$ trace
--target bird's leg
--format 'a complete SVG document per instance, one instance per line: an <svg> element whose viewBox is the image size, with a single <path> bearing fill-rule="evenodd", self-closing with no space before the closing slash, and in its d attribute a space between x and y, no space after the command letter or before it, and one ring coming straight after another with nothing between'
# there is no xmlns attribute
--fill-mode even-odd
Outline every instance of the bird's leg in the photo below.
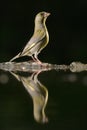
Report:
<svg viewBox="0 0 87 130"><path fill-rule="evenodd" d="M38 57L35 53L34 57L37 63L41 65L43 64L38 58Z"/></svg>
<svg viewBox="0 0 87 130"><path fill-rule="evenodd" d="M34 62L36 62L36 60L33 55L31 56Z"/></svg>
<svg viewBox="0 0 87 130"><path fill-rule="evenodd" d="M38 64L46 68L48 65L47 63L44 63L39 60L37 54L34 54L34 58Z"/></svg>
<svg viewBox="0 0 87 130"><path fill-rule="evenodd" d="M31 56L33 60L39 64L40 65L44 67L47 67L49 65L46 63L42 63L38 58L37 54L35 54Z"/></svg>
<svg viewBox="0 0 87 130"><path fill-rule="evenodd" d="M32 56L33 61L39 63L37 64L42 64L42 62L38 59L36 55L32 55L31 58Z"/></svg>

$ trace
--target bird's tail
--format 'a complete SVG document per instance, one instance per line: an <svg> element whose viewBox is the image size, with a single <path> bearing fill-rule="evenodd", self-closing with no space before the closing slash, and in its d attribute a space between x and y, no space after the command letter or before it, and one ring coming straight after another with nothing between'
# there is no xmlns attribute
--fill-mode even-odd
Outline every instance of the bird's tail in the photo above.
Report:
<svg viewBox="0 0 87 130"><path fill-rule="evenodd" d="M9 61L11 62L20 57L21 57L21 52L19 53L14 57Z"/></svg>

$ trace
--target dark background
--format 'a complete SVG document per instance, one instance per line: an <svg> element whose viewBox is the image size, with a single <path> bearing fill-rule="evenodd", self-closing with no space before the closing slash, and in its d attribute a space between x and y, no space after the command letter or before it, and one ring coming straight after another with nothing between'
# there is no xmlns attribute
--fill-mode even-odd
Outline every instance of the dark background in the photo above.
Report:
<svg viewBox="0 0 87 130"><path fill-rule="evenodd" d="M33 34L34 22L34 18L37 13L41 11L47 11L51 13L51 15L47 20L47 22L46 22L50 37L50 40L48 45L39 55L40 60L47 62L62 64L63 63L69 64L73 61L79 61L86 62L86 58L87 52L86 50L87 46L87 37L86 39L87 29L86 25L87 21L86 19L87 15L87 4L86 0L79 0L81 1L74 0L68 1L70 0L57 0L51 1L43 0L45 1L40 0L36 1L32 0L19 1L15 0L9 1L11 0L7 0L0 3L1 12L0 19L0 60L1 62L10 60L10 59L18 53L26 44L32 35Z"/></svg>
<svg viewBox="0 0 87 130"><path fill-rule="evenodd" d="M86 38L87 30L87 0L81 0L80 1L74 0L17 0L4 0L0 2L0 62L8 61L20 51L26 44L32 35L34 27L34 18L37 13L41 11L46 11L51 13L50 17L48 18L46 23L50 36L50 40L48 45L39 55L39 59L42 61L57 64L69 64L73 61L80 61L87 64L87 58L86 60L87 54L87 36ZM0 130L33 130L31 129L39 130L48 130L52 129L65 130L87 130L87 76L86 72L79 73L63 72L57 71L44 72L39 78L41 83L45 85L49 93L49 97L47 106L46 113L49 119L49 123L44 125L36 123L33 117L33 105L32 100L27 92L23 86L21 82L19 82L13 77L8 73L4 73L0 70ZM3 74L5 77L3 79ZM6 81L7 76L7 83Z"/></svg>

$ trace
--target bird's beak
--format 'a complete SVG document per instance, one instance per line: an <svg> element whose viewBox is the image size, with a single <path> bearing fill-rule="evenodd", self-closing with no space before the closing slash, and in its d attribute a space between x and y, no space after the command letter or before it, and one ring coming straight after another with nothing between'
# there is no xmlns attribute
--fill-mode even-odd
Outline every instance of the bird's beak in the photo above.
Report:
<svg viewBox="0 0 87 130"><path fill-rule="evenodd" d="M47 17L51 14L46 12L44 15L44 17Z"/></svg>

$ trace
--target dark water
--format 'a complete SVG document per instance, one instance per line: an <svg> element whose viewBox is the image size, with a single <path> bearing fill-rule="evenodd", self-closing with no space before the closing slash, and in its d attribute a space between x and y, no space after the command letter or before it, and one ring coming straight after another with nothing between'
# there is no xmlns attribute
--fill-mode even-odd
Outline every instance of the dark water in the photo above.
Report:
<svg viewBox="0 0 87 130"><path fill-rule="evenodd" d="M34 18L37 13L43 10L51 13L51 15L46 23L50 37L49 44L45 50L39 55L41 60L46 62L60 64L69 64L73 61L81 61L87 63L87 22L86 18L87 14L87 4L86 0L75 1L71 0L65 1L58 0L54 1L38 1L40 2L30 0L22 1L16 1L8 0L6 1L1 1L0 6L1 4L0 27L0 62L8 61L14 56L21 51L21 50L26 44L32 35L34 26ZM48 118L48 123L41 123L36 121L34 117L33 110L34 107L32 99L30 95L26 89L21 81L20 82L13 76L8 72L0 71L0 130L59 130L87 130L87 72L73 73L65 71L54 71L44 72L39 75L38 79L44 86L48 91L48 99L45 110L45 113ZM35 85L37 85L38 80L35 80Z"/></svg>
<svg viewBox="0 0 87 130"><path fill-rule="evenodd" d="M38 122L34 119L33 108L34 108L32 99L31 97L24 87L22 83L23 82L20 82L13 76L10 73L1 71L0 78L0 130L33 130L31 129L38 130L51 130L55 129L62 130L77 130L81 129L82 130L86 130L87 128L87 73L85 72L77 73L65 72L61 71L57 72L55 71L43 72L39 74L38 79L40 83L44 85L48 91L48 99L47 104L45 109L45 113L48 118L49 121L46 123L42 123Z"/></svg>

